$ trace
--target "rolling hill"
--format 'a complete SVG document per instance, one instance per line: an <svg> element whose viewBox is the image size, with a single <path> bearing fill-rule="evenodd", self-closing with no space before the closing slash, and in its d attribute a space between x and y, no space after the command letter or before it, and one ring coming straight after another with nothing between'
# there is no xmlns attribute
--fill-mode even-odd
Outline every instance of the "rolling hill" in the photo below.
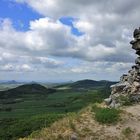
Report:
<svg viewBox="0 0 140 140"><path fill-rule="evenodd" d="M71 83L61 85L54 87L57 88L64 88L65 87L71 89L81 89L82 90L83 89L85 90L88 89L86 90L91 89L99 88L103 87L110 88L110 86L117 83L117 82L103 80L99 81L92 80L86 79L84 80L82 80Z"/></svg>
<svg viewBox="0 0 140 140"><path fill-rule="evenodd" d="M75 88L88 88L99 87L104 86L105 88L105 86L109 87L111 85L116 83L117 82L113 82L104 80L98 81L85 79L85 80L78 81L71 84L70 83L70 87Z"/></svg>
<svg viewBox="0 0 140 140"><path fill-rule="evenodd" d="M0 91L0 96L1 100L3 97L4 99L7 98L13 98L20 97L26 94L47 94L52 93L56 91L55 89L49 88L48 89L45 87L39 84L24 84L26 85L22 85L15 88L4 91Z"/></svg>

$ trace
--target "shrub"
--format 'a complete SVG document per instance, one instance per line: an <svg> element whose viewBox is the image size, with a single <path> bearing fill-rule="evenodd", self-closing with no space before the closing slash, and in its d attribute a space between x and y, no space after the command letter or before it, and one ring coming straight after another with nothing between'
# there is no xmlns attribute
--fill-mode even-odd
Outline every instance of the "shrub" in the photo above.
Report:
<svg viewBox="0 0 140 140"><path fill-rule="evenodd" d="M119 115L120 111L115 109L105 108L101 108L94 106L93 109L95 113L95 117L96 121L100 122L101 123L108 124L117 122L119 118Z"/></svg>

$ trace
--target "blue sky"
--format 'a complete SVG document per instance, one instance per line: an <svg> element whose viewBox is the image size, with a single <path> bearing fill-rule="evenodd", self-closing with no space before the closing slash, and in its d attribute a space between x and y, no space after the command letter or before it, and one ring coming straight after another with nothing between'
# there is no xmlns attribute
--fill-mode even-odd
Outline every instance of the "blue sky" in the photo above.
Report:
<svg viewBox="0 0 140 140"><path fill-rule="evenodd" d="M15 2L11 2L7 0L1 0L0 5L0 17L3 18L10 18L12 20L13 24L14 27L18 30L20 30L25 31L29 29L29 23L32 19L33 20L43 17L41 15L36 12L34 12L36 11L32 9L27 6L27 4L16 4Z"/></svg>
<svg viewBox="0 0 140 140"><path fill-rule="evenodd" d="M29 22L32 20L38 19L44 17L44 16L38 13L27 5L28 4L18 4L14 2L11 1L11 2L7 0L2 0L0 3L0 17L3 18L10 18L12 20L14 28L17 30L21 31L25 31L29 30ZM61 17L59 20L64 24L70 26L71 28L71 32L75 35L79 36L84 34L84 33L79 31L78 29L74 27L73 22L73 21L77 19L75 19L71 17Z"/></svg>
<svg viewBox="0 0 140 140"><path fill-rule="evenodd" d="M32 0L1 0L0 5L0 80L13 80L56 81L64 81L84 79L105 80L118 80L121 75L129 70L133 64L136 56L129 44L132 38L132 32L140 24L138 20L140 16L137 11L140 9L140 2L137 0L124 0L123 2L120 0L116 1L106 0L109 2L94 0L96 1L89 0L85 1L79 0L75 1L75 0L68 1L64 0L40 0L36 1Z"/></svg>
<svg viewBox="0 0 140 140"><path fill-rule="evenodd" d="M71 27L71 32L75 35L80 36L84 34L84 32L80 32L75 26L74 28L73 22L76 20L78 20L71 17L61 17L60 20L62 23Z"/></svg>

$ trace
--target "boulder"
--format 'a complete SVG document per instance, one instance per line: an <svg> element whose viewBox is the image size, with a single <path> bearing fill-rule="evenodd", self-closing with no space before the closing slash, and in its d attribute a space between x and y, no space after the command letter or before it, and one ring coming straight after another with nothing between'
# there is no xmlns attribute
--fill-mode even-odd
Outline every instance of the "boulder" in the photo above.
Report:
<svg viewBox="0 0 140 140"><path fill-rule="evenodd" d="M110 98L106 98L108 99L104 99L104 100L107 106L108 105L112 102L112 99Z"/></svg>

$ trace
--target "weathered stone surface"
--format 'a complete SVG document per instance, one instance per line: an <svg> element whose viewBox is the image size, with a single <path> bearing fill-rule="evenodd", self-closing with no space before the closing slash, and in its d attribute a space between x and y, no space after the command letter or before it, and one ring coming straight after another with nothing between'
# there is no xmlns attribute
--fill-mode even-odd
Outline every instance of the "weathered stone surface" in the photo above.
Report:
<svg viewBox="0 0 140 140"><path fill-rule="evenodd" d="M115 93L120 92L126 87L126 83L117 83L119 84L112 85L111 88L113 92L111 93Z"/></svg>
<svg viewBox="0 0 140 140"><path fill-rule="evenodd" d="M136 57L135 63L139 65L140 63L140 57L138 57L137 59Z"/></svg>
<svg viewBox="0 0 140 140"><path fill-rule="evenodd" d="M130 77L129 76L127 80L129 84L133 84L135 78L131 76Z"/></svg>
<svg viewBox="0 0 140 140"><path fill-rule="evenodd" d="M133 40L131 41L130 42L131 45L135 44L136 40Z"/></svg>
<svg viewBox="0 0 140 140"><path fill-rule="evenodd" d="M120 81L123 82L127 81L127 76L129 75L124 74L120 77Z"/></svg>
<svg viewBox="0 0 140 140"><path fill-rule="evenodd" d="M134 95L130 95L130 100L133 102L140 102L140 94L132 94Z"/></svg>
<svg viewBox="0 0 140 140"><path fill-rule="evenodd" d="M140 36L140 27L139 29L135 29L133 33L133 37L135 38L139 38Z"/></svg>
<svg viewBox="0 0 140 140"><path fill-rule="evenodd" d="M136 54L139 55L140 55L140 50L136 50Z"/></svg>
<svg viewBox="0 0 140 140"><path fill-rule="evenodd" d="M128 74L123 74L120 78L120 82L116 84L111 86L111 90L112 90L110 97L107 99L105 99L106 104L110 107L116 108L124 104L124 102L129 100L131 102L140 102L140 57L137 57L135 61L136 65L134 65L131 67L133 68L128 71ZM140 55L140 28L135 30L133 34L134 40L133 40L129 43L132 44L132 48L136 50L136 54Z"/></svg>
<svg viewBox="0 0 140 140"><path fill-rule="evenodd" d="M108 98L104 100L107 106L108 105L111 103L112 99L110 98Z"/></svg>
<svg viewBox="0 0 140 140"><path fill-rule="evenodd" d="M136 50L140 50L140 40L136 41L135 42L134 44L133 42L132 48Z"/></svg>
<svg viewBox="0 0 140 140"><path fill-rule="evenodd" d="M115 100L114 100L110 103L109 107L114 108L115 108L115 103L116 105Z"/></svg>

